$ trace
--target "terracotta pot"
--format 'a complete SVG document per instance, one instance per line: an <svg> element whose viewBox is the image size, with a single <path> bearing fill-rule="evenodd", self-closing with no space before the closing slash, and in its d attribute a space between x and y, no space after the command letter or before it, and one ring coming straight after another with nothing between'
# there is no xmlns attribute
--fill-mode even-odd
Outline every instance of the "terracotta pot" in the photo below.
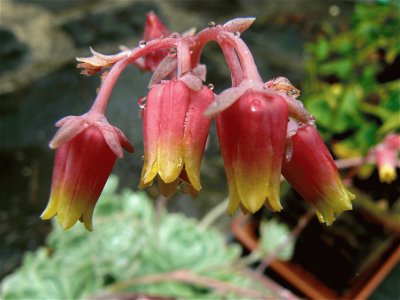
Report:
<svg viewBox="0 0 400 300"><path fill-rule="evenodd" d="M315 276L295 262L291 261L284 262L276 260L270 264L270 268L288 283L297 289L307 297L311 299L354 299L361 300L367 298L395 265L400 261L400 252L399 235L397 234L387 245L382 254L369 264L353 283L350 288L343 293L339 293L329 287ZM242 243L244 247L250 251L254 250L258 245L257 225L250 216L239 214L233 221L231 227L233 234L238 241Z"/></svg>

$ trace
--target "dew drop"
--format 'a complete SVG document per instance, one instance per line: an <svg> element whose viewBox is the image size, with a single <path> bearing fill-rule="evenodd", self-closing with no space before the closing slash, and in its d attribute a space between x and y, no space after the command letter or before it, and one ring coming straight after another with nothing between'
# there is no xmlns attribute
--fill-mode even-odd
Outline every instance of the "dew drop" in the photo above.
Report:
<svg viewBox="0 0 400 300"><path fill-rule="evenodd" d="M261 103L261 101L259 100L253 100L251 103L250 109L252 109L250 110L254 112L258 110L259 110Z"/></svg>
<svg viewBox="0 0 400 300"><path fill-rule="evenodd" d="M208 24L208 28L209 26L211 28L216 26L216 23L214 21L210 21Z"/></svg>
<svg viewBox="0 0 400 300"><path fill-rule="evenodd" d="M210 83L207 85L208 89L213 90L214 89L214 85L211 83Z"/></svg>
<svg viewBox="0 0 400 300"><path fill-rule="evenodd" d="M139 47L142 48L144 48L146 45L146 41L142 40L139 42Z"/></svg>
<svg viewBox="0 0 400 300"><path fill-rule="evenodd" d="M168 55L171 57L175 57L177 54L177 48L175 47L173 47L169 49L169 51Z"/></svg>
<svg viewBox="0 0 400 300"><path fill-rule="evenodd" d="M144 109L146 106L147 98L145 95L144 97L140 97L138 100L138 104L141 109Z"/></svg>
<svg viewBox="0 0 400 300"><path fill-rule="evenodd" d="M312 126L316 127L315 126L315 121L316 123L315 117L314 117L310 115L310 116L307 117L307 125Z"/></svg>
<svg viewBox="0 0 400 300"><path fill-rule="evenodd" d="M145 156L144 155L140 158L143 160L145 160Z"/></svg>
<svg viewBox="0 0 400 300"><path fill-rule="evenodd" d="M239 38L241 33L238 31L237 30L234 34L235 39L236 38Z"/></svg>

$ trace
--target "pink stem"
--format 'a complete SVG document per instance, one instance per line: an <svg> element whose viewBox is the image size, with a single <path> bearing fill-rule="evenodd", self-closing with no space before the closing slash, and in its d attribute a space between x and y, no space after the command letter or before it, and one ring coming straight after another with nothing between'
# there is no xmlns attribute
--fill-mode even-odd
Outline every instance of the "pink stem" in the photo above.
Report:
<svg viewBox="0 0 400 300"><path fill-rule="evenodd" d="M239 37L235 37L233 33L227 32L222 36L226 42L230 43L235 49L239 57L243 71L246 79L256 81L263 82L260 76L252 55L249 49L243 40Z"/></svg>
<svg viewBox="0 0 400 300"><path fill-rule="evenodd" d="M190 55L189 42L187 38L179 38L177 42L177 60L178 64L177 71L177 76L178 78L191 69L191 62Z"/></svg>
<svg viewBox="0 0 400 300"><path fill-rule="evenodd" d="M121 73L129 63L129 59L130 58L126 57L115 64L110 71L106 77L100 88L100 90L89 112L90 113L95 113L104 114L108 103L108 101L114 86Z"/></svg>
<svg viewBox="0 0 400 300"><path fill-rule="evenodd" d="M233 86L238 86L240 83L244 78L241 65L236 53L233 47L227 43L225 42L221 42L220 45L221 48L228 64L231 73L232 85Z"/></svg>
<svg viewBox="0 0 400 300"><path fill-rule="evenodd" d="M224 43L228 43L232 45L238 56L240 61L240 64L243 70L242 80L245 79L257 81L262 82L252 55L246 44L244 42L240 37L236 37L233 33L225 31L222 26L218 26L213 28L207 28L200 32L196 36L196 48L192 55L192 65L198 64L200 57L202 49L209 41L215 40L222 48ZM226 58L232 72L232 66L235 66L236 62L236 58L230 55ZM235 60L231 61L232 57ZM237 81L236 77L234 81Z"/></svg>
<svg viewBox="0 0 400 300"><path fill-rule="evenodd" d="M101 86L98 94L94 103L88 113L95 113L104 114L112 91L118 78L127 65L135 62L138 58L150 53L161 48L165 48L175 46L177 41L173 38L163 38L165 39L160 39L149 41L144 48L134 48L127 56L116 63L111 69Z"/></svg>

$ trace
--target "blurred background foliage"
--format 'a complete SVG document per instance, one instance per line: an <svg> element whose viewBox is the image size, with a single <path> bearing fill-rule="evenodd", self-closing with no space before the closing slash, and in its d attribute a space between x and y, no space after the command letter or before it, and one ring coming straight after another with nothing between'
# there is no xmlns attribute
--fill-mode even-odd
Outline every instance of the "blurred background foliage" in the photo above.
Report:
<svg viewBox="0 0 400 300"><path fill-rule="evenodd" d="M347 25L334 26L330 23L323 24L321 32L314 42L306 44L306 80L304 85L302 98L305 105L310 112L315 115L320 130L326 141L330 142L335 155L340 158L345 158L366 155L370 147L382 141L385 135L390 132L398 132L400 128L399 112L400 108L400 48L399 37L400 27L398 6L394 1L384 4L372 4L359 3L355 6L351 22Z"/></svg>

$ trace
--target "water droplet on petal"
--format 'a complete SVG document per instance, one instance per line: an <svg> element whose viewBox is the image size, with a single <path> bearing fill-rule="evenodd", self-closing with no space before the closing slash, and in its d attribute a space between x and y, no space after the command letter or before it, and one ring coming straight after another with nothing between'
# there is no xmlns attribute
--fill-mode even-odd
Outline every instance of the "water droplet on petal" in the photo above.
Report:
<svg viewBox="0 0 400 300"><path fill-rule="evenodd" d="M256 111L260 108L261 102L260 100L253 100L250 107L251 111L255 112Z"/></svg>
<svg viewBox="0 0 400 300"><path fill-rule="evenodd" d="M208 24L208 28L209 26L211 28L216 26L216 23L214 21L210 21Z"/></svg>
<svg viewBox="0 0 400 300"><path fill-rule="evenodd" d="M143 160L145 160L145 156L144 155L140 158Z"/></svg>
<svg viewBox="0 0 400 300"><path fill-rule="evenodd" d="M141 109L144 109L146 106L147 97L145 95L144 97L140 97L138 100L138 104Z"/></svg>
<svg viewBox="0 0 400 300"><path fill-rule="evenodd" d="M314 126L315 128L315 121L316 123L315 117L310 115L310 116L307 117L307 125Z"/></svg>
<svg viewBox="0 0 400 300"><path fill-rule="evenodd" d="M146 45L146 41L142 40L139 42L139 47L142 48L144 48Z"/></svg>
<svg viewBox="0 0 400 300"><path fill-rule="evenodd" d="M241 33L238 31L237 30L234 34L235 39L236 38L239 38Z"/></svg>
<svg viewBox="0 0 400 300"><path fill-rule="evenodd" d="M179 33L175 32L170 35L171 38L175 38L175 39L179 37L181 35Z"/></svg>
<svg viewBox="0 0 400 300"><path fill-rule="evenodd" d="M171 48L170 47L168 55L171 57L175 57L177 54L177 48L175 47Z"/></svg>
<svg viewBox="0 0 400 300"><path fill-rule="evenodd" d="M214 85L211 83L207 85L208 89L213 90L214 89Z"/></svg>

